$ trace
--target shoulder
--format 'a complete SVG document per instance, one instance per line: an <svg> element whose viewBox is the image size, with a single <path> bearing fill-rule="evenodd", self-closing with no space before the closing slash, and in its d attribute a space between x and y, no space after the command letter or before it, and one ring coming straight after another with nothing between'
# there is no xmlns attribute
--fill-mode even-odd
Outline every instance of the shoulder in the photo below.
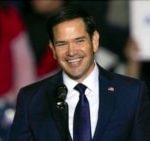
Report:
<svg viewBox="0 0 150 141"><path fill-rule="evenodd" d="M54 86L54 84L59 83L60 80L61 82L62 77L61 79L62 75L61 77L61 72L59 72L47 78L43 79L31 84L26 86L20 89L27 91L29 90L30 91L38 90L38 89L48 86Z"/></svg>
<svg viewBox="0 0 150 141"><path fill-rule="evenodd" d="M18 94L18 99L32 99L30 98L36 95L42 95L42 93L46 93L46 91L51 91L53 89L62 82L62 77L61 72L59 72L54 75L44 79L36 82L32 84L26 86L20 89L19 93Z"/></svg>
<svg viewBox="0 0 150 141"><path fill-rule="evenodd" d="M149 95L149 90L147 86L144 81L130 77L118 74L114 74L113 81L113 83L116 89L116 93L118 97L119 98L125 100L123 101L128 101L129 104L132 101L138 101L144 99L141 97L147 97L147 100Z"/></svg>
<svg viewBox="0 0 150 141"><path fill-rule="evenodd" d="M147 89L147 87L144 81L134 78L119 74L111 72L108 71L100 67L100 78L102 77L103 80L107 81L107 83L110 83L108 84L116 88L116 90L120 93L136 93Z"/></svg>
<svg viewBox="0 0 150 141"><path fill-rule="evenodd" d="M105 77L109 80L114 82L115 83L122 85L122 84L126 84L127 86L127 84L133 86L133 84L136 85L140 85L144 83L144 81L142 81L142 80L131 77L125 75L119 74L105 70L105 69L99 66L100 74L100 76Z"/></svg>
<svg viewBox="0 0 150 141"><path fill-rule="evenodd" d="M115 80L113 80L116 84L121 85L123 85L128 88L132 88L131 87L133 88L139 86L145 85L145 82L139 79L134 78L127 76L114 73L113 75L113 79Z"/></svg>

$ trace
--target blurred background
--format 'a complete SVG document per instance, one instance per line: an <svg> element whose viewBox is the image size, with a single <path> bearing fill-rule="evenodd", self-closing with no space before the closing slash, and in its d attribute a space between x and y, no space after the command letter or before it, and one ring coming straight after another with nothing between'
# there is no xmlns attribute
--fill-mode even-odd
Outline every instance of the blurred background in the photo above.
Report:
<svg viewBox="0 0 150 141"><path fill-rule="evenodd" d="M84 1L62 0L22 0L18 1L12 0L1 0L0 3L0 141L5 141L11 125L14 116L17 94L20 88L49 76L53 74L59 70L56 60L53 59L52 53L48 45L49 41L46 29L46 22L48 17L54 12L60 8L70 3L77 4L87 10L94 17L97 24L97 27L100 33L100 46L95 58L99 64L108 70L114 72L143 80L147 83L148 87L150 87L149 63L150 57L150 44L149 40L150 30L150 9L142 8L146 5L150 7L150 0L114 0ZM142 50L146 48L145 52Z"/></svg>

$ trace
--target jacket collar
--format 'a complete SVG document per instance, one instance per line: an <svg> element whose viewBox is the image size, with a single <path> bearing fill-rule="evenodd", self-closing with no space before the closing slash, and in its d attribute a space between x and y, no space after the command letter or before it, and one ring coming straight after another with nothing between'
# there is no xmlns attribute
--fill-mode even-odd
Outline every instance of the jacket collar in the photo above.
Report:
<svg viewBox="0 0 150 141"><path fill-rule="evenodd" d="M62 71L61 71L58 73L50 79L53 84L53 90L49 90L51 94L52 95L47 95L49 96L48 100L49 98L49 107L51 107L51 109L50 109L54 120L55 120L56 125L59 132L63 140L66 141L66 140L69 141L69 140L71 141L71 136L69 132L68 123L68 107L67 103L64 102L64 106L62 108L58 106L57 99L57 90L58 86L62 85L63 84Z"/></svg>
<svg viewBox="0 0 150 141"><path fill-rule="evenodd" d="M101 139L106 127L107 127L108 124L111 117L112 113L114 110L115 93L115 88L113 81L113 74L105 70L99 66L100 75L99 76L99 83L100 87L99 94L100 94L99 99L100 97L99 102L100 100L99 105L99 109L97 125L95 132L93 141L99 141Z"/></svg>

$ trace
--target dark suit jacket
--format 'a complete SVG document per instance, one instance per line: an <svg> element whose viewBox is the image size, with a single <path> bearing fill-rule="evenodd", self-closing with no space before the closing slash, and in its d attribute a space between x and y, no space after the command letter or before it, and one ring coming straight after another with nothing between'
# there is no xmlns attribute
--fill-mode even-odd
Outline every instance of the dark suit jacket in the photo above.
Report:
<svg viewBox="0 0 150 141"><path fill-rule="evenodd" d="M100 101L99 110L98 121L96 129L94 136L93 141L150 141L150 104L146 89L144 83L140 81L130 78L108 72L101 68L99 68L100 72L99 78L100 92ZM56 108L56 87L62 83L63 83L62 76L62 72L59 73L49 78L37 83L33 84L22 89L19 94L18 97L15 116L9 136L9 141L67 141L71 140L71 138L67 127L67 123L64 114L63 116L64 111L62 111Z"/></svg>

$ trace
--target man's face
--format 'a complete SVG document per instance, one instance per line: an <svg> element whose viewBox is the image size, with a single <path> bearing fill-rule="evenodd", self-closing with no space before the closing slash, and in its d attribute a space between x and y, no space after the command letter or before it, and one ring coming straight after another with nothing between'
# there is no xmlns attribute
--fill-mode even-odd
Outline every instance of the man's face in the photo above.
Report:
<svg viewBox="0 0 150 141"><path fill-rule="evenodd" d="M98 32L95 31L91 39L88 33L87 33L85 25L82 19L81 18L77 18L72 20L63 22L55 26L54 26L53 30L54 40L54 44L52 44L50 45L52 49L54 57L55 58L56 58L59 64L64 71L73 79L79 82L86 78L91 71L93 70L94 66L94 53L96 52L99 45L99 36Z"/></svg>

